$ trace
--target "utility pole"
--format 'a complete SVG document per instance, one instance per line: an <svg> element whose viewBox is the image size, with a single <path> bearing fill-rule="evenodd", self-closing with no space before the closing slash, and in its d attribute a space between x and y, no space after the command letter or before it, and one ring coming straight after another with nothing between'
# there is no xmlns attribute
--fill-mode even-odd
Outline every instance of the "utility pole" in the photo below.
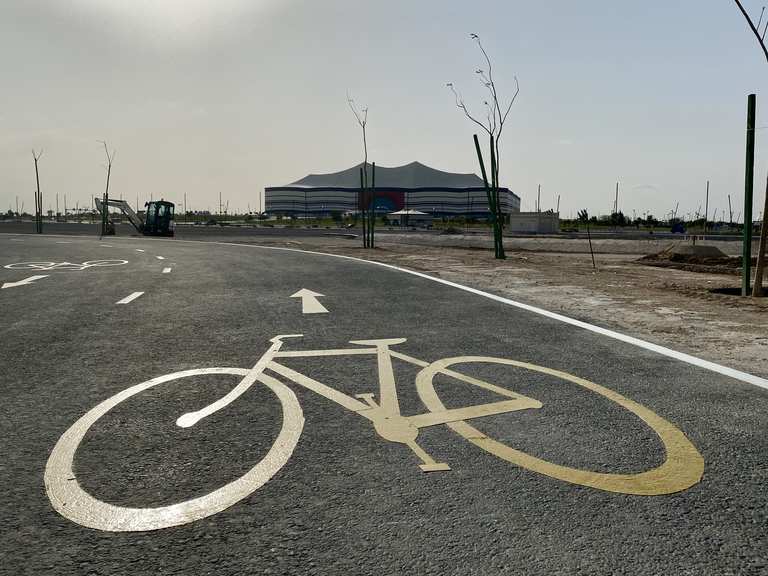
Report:
<svg viewBox="0 0 768 576"><path fill-rule="evenodd" d="M537 212L540 212L541 210L540 200L541 192L541 186L539 183L538 187L537 204Z"/></svg>
<svg viewBox="0 0 768 576"><path fill-rule="evenodd" d="M184 213L184 218L185 224L187 221L187 215L189 211L188 209L187 202L187 196L185 191L184 194L184 209L185 215Z"/></svg>
<svg viewBox="0 0 768 576"><path fill-rule="evenodd" d="M557 202L556 213L560 214L559 213L560 197L560 194L558 194L557 198Z"/></svg>
<svg viewBox="0 0 768 576"><path fill-rule="evenodd" d="M221 191L219 194L219 217L221 217L222 211L222 202Z"/></svg>
<svg viewBox="0 0 768 576"><path fill-rule="evenodd" d="M619 186L619 182L616 182L615 195L614 209L614 213L618 213L618 202Z"/></svg>
<svg viewBox="0 0 768 576"><path fill-rule="evenodd" d="M57 222L59 218L59 206L58 197L58 193L56 193L56 218Z"/></svg>

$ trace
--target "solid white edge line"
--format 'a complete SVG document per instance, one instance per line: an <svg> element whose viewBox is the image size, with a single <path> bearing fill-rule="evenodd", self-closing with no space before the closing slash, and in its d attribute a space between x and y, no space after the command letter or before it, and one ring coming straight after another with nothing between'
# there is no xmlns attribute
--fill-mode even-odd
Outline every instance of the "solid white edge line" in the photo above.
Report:
<svg viewBox="0 0 768 576"><path fill-rule="evenodd" d="M474 288L419 272L384 263L350 256L303 250L291 248L224 243L216 244L288 251L335 257L369 263L413 275L455 288L546 317L642 348L711 371L757 386L768 390L768 380L755 375L734 369L628 335L594 325L537 307L519 302Z"/></svg>
<svg viewBox="0 0 768 576"><path fill-rule="evenodd" d="M144 292L133 292L133 293L126 297L115 303L117 304L127 304L144 294Z"/></svg>
<svg viewBox="0 0 768 576"><path fill-rule="evenodd" d="M763 388L768 390L768 380L752 374L734 369L637 338L571 318L533 306L419 272L380 262L349 256L292 248L223 242L210 242L195 240L180 240L175 239L157 239L157 241L180 243L211 244L244 248L254 248L294 252L332 257L366 263L392 269L443 284L556 320L624 342L717 373ZM16 235L19 233L0 233L1 234ZM92 236L79 236L87 238Z"/></svg>

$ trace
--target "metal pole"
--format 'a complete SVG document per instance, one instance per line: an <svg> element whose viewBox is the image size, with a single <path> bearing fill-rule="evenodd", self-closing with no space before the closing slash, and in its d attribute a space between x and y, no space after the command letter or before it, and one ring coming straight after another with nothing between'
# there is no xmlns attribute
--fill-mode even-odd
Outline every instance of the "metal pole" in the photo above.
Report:
<svg viewBox="0 0 768 576"><path fill-rule="evenodd" d="M750 292L752 225L753 188L754 172L755 125L756 94L749 94L748 99L746 146L745 187L743 245L742 258L743 262L742 273L742 296L748 296Z"/></svg>
<svg viewBox="0 0 768 576"><path fill-rule="evenodd" d="M539 183L538 187L537 202L536 206L537 208L537 213L541 211L540 198L541 190L541 186Z"/></svg>
<svg viewBox="0 0 768 576"><path fill-rule="evenodd" d="M375 248L375 228L376 210L376 206L375 175L375 162L372 163L371 186L371 204L370 233L370 248Z"/></svg>

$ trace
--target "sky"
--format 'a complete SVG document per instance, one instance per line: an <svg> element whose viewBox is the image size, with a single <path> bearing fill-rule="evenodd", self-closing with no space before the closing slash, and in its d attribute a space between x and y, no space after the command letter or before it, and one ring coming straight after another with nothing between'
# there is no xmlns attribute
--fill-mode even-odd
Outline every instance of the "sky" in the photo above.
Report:
<svg viewBox="0 0 768 576"><path fill-rule="evenodd" d="M109 194L135 203L163 197L191 210L218 210L219 193L231 212L263 208L263 187L289 184L307 174L339 171L362 161L361 132L347 104L347 93L368 110L369 159L387 167L418 161L445 171L479 173L472 140L475 129L456 107L446 82L453 82L472 109L480 111L484 94L474 71L485 64L469 33L479 34L493 61L495 78L504 100L512 94L516 75L521 87L501 141L501 182L522 197L522 210L533 210L540 184L542 210L555 207L559 195L562 218L586 207L592 215L611 212L615 186L619 182L619 207L625 214L665 216L679 204L678 216L704 211L706 183L710 180L710 213L727 211L730 193L735 220L743 210L746 103L749 92L758 94L755 217L762 213L768 155L768 64L734 3L728 0L573 1L345 0L1 0L0 9L0 210L33 207L35 178L31 149L45 150L39 166L45 208L49 207L85 205L103 192L106 173L102 139L115 151ZM745 0L746 8L758 17L761 3Z"/></svg>

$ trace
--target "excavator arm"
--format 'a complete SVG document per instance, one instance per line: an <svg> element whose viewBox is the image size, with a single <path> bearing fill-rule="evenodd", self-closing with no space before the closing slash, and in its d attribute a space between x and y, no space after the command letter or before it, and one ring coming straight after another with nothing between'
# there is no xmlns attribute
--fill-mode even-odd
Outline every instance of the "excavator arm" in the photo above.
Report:
<svg viewBox="0 0 768 576"><path fill-rule="evenodd" d="M144 223L140 216L134 211L126 201L122 200L115 200L110 198L107 203L111 207L119 208L138 232L143 234L144 230ZM96 207L101 213L103 210L103 201L97 197L95 200Z"/></svg>

